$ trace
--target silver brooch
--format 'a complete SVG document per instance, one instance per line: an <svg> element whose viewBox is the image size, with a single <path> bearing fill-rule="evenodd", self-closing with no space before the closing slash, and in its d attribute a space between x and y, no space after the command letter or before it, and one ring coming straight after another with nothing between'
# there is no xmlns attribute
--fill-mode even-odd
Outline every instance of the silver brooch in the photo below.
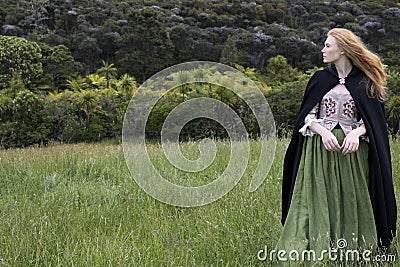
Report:
<svg viewBox="0 0 400 267"><path fill-rule="evenodd" d="M339 84L343 84L341 85L345 84L345 78L339 78Z"/></svg>

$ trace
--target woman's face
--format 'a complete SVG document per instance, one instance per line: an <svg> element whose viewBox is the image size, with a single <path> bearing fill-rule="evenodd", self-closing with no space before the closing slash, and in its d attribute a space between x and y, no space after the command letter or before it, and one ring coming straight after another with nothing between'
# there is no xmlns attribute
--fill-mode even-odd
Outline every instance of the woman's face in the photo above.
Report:
<svg viewBox="0 0 400 267"><path fill-rule="evenodd" d="M323 62L325 63L329 63L333 62L334 63L338 61L339 59L343 54L343 53L339 48L334 37L330 36L328 36L324 44L324 48L321 50L323 58Z"/></svg>

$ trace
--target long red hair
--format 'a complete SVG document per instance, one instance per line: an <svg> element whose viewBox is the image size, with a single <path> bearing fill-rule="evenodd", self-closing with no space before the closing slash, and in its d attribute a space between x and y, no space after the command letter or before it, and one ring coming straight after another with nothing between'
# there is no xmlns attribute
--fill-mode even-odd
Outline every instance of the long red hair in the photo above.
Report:
<svg viewBox="0 0 400 267"><path fill-rule="evenodd" d="M366 75L369 80L367 84L367 88L369 95L382 101L386 100L386 93L385 91L387 75L385 71L386 66L384 65L379 57L368 49L358 36L349 30L341 28L332 28L327 35L335 38L338 46L351 60L353 64L357 67Z"/></svg>

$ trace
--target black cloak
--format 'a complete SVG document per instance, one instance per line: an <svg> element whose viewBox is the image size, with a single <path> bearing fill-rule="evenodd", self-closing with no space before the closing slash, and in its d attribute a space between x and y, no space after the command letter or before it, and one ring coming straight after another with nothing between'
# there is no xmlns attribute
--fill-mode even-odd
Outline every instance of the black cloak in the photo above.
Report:
<svg viewBox="0 0 400 267"><path fill-rule="evenodd" d="M396 233L396 227L397 211L392 178L391 157L384 108L383 103L374 98L369 97L367 93L366 86L367 80L365 74L354 65L353 68L346 78L345 85L352 96L356 106L359 116L363 119L369 139L369 192L374 214L379 247L388 247ZM282 224L284 224L288 213L298 168L301 156L304 137L298 130L304 125L304 120L307 115L316 104L321 101L322 97L340 81L334 63L322 70L318 71L312 76L307 85L303 98L290 143L287 149L284 160L282 190Z"/></svg>

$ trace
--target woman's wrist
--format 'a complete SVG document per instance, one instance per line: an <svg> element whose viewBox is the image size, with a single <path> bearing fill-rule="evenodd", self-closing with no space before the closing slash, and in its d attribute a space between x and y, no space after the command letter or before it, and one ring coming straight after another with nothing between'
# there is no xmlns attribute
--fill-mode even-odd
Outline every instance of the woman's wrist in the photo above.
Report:
<svg viewBox="0 0 400 267"><path fill-rule="evenodd" d="M355 134L359 137L365 134L366 134L366 130L364 124L363 124L358 127L352 130L353 133L354 131L354 135Z"/></svg>
<svg viewBox="0 0 400 267"><path fill-rule="evenodd" d="M325 135L325 136L331 132L319 123L315 121L313 121L309 127L311 131L313 131L315 133L320 135L321 136Z"/></svg>

